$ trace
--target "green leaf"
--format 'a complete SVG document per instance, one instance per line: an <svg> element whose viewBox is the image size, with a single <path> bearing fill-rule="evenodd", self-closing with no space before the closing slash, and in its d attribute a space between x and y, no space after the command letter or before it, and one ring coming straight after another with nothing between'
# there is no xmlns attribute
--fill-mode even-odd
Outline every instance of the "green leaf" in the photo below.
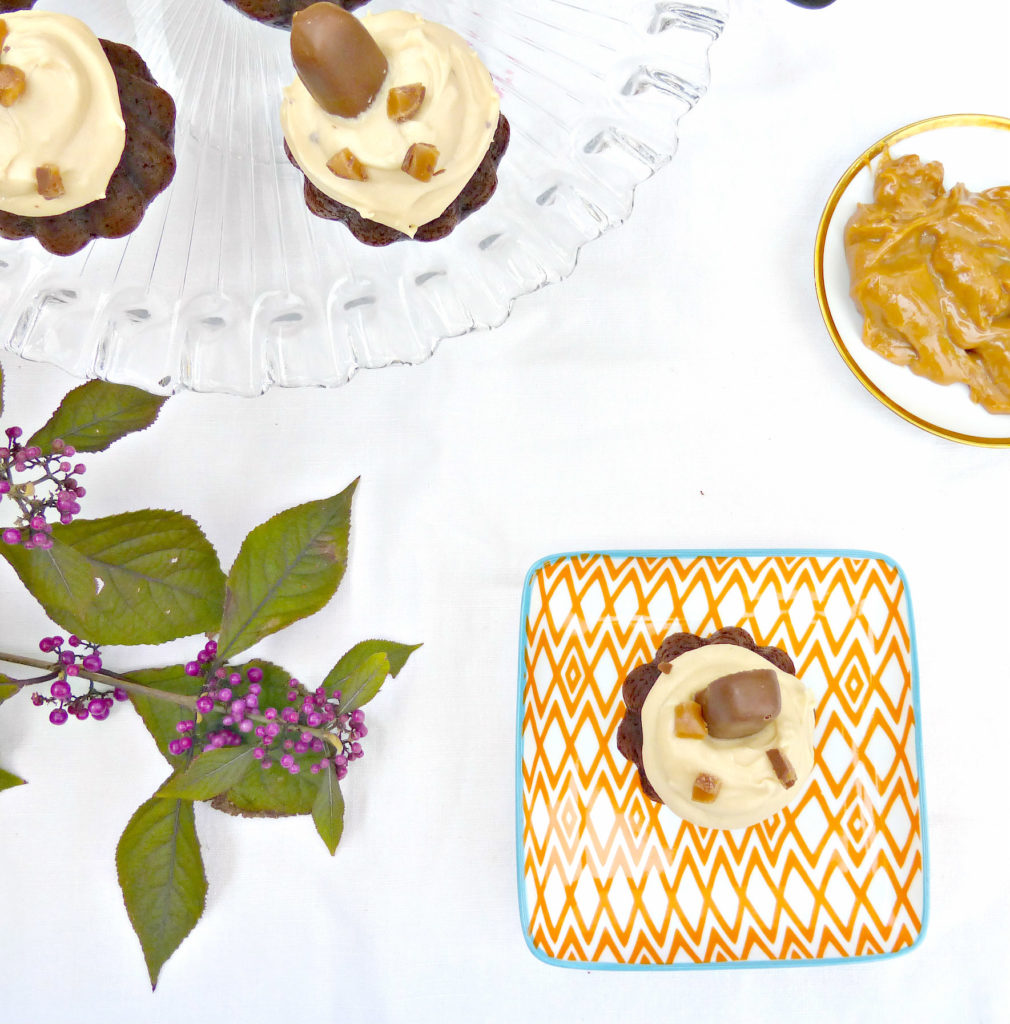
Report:
<svg viewBox="0 0 1010 1024"><path fill-rule="evenodd" d="M357 480L333 498L307 503L280 513L251 531L244 541L228 577L223 621L218 642L219 657L227 658L251 646L264 637L322 608L336 591L346 568L352 497Z"/></svg>
<svg viewBox="0 0 1010 1024"><path fill-rule="evenodd" d="M385 680L386 673L396 677L412 652L422 645L407 645L385 640L367 640L359 643L344 654L327 676L323 684L329 694L338 689L342 692L341 711L352 711L366 703L374 697ZM387 663L385 671L375 680L381 665L375 659L380 654L384 656Z"/></svg>
<svg viewBox="0 0 1010 1024"><path fill-rule="evenodd" d="M311 812L317 791L318 776L310 774L310 766L320 759L319 753L293 754L301 770L295 776L275 764L269 771L258 768L250 771L227 791L215 799L214 806L224 811L250 816L267 816L272 817L307 814ZM290 688L290 673L278 666L261 660L253 660L246 665L232 666L234 670L245 672L249 666L256 665L265 673L261 682L260 707L281 709L288 705L286 695ZM276 762L284 751L272 749L270 757Z"/></svg>
<svg viewBox="0 0 1010 1024"><path fill-rule="evenodd" d="M153 989L162 967L199 920L205 905L207 885L194 818L193 803L185 800L170 801L153 797L141 805L130 820L117 846L116 859L119 882L130 921L140 941Z"/></svg>
<svg viewBox="0 0 1010 1024"><path fill-rule="evenodd" d="M51 442L58 437L80 452L102 452L114 442L131 433L145 429L153 423L167 398L152 395L135 387L95 380L75 388L66 395L47 423L27 441L26 445L37 445L47 451L51 450Z"/></svg>
<svg viewBox="0 0 1010 1024"><path fill-rule="evenodd" d="M52 527L53 548L27 551L20 545L0 545L0 551L51 618L65 629L98 644L156 644L182 636L216 630L220 622L225 582L216 553L196 523L182 513L162 510L144 510Z"/></svg>
<svg viewBox="0 0 1010 1024"><path fill-rule="evenodd" d="M191 800L209 800L238 783L249 769L260 770L253 756L253 746L244 744L236 747L223 747L199 754L181 774L171 776L155 794L163 799L176 798Z"/></svg>
<svg viewBox="0 0 1010 1024"><path fill-rule="evenodd" d="M389 663L385 653L376 653L367 657L361 664L356 666L347 674L340 676L335 668L327 677L323 684L329 689L332 683L332 688L341 691L340 712L351 712L371 700L379 691L389 673Z"/></svg>
<svg viewBox="0 0 1010 1024"><path fill-rule="evenodd" d="M0 791L10 788L25 784L25 780L1 768L0 769Z"/></svg>
<svg viewBox="0 0 1010 1024"><path fill-rule="evenodd" d="M0 704L1 704L19 692L20 687L14 684L10 677L0 673Z"/></svg>
<svg viewBox="0 0 1010 1024"><path fill-rule="evenodd" d="M317 831L332 855L334 855L343 830L344 801L333 767L328 767L318 775L319 787L312 809L312 815Z"/></svg>
<svg viewBox="0 0 1010 1024"><path fill-rule="evenodd" d="M194 711L164 700L130 691L130 699L157 745L160 753L177 769L187 762L186 756L175 756L168 753L168 742L179 737L176 727L178 722L196 718ZM164 668L134 671L126 677L129 681L178 694L196 697L204 685L203 677L187 676L181 664Z"/></svg>

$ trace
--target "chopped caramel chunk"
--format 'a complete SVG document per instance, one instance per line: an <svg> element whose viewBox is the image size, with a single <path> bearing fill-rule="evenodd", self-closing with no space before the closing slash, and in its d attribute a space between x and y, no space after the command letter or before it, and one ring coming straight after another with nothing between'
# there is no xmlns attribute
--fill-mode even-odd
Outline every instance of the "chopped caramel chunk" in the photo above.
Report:
<svg viewBox="0 0 1010 1024"><path fill-rule="evenodd" d="M425 86L420 83L414 83L409 85L393 87L388 94L387 103L387 114L389 118L399 123L406 121L415 116L422 104L426 93Z"/></svg>
<svg viewBox="0 0 1010 1024"><path fill-rule="evenodd" d="M0 19L0 47L2 47L8 33L8 27L4 19Z"/></svg>
<svg viewBox="0 0 1010 1024"><path fill-rule="evenodd" d="M721 788L721 781L716 777L706 773L700 773L695 780L692 793L692 801L700 803L713 803L716 799Z"/></svg>
<svg viewBox="0 0 1010 1024"><path fill-rule="evenodd" d="M66 193L59 168L54 164L44 164L35 169L38 193L44 198L51 200L59 197Z"/></svg>
<svg viewBox="0 0 1010 1024"><path fill-rule="evenodd" d="M794 768L784 753L776 748L766 749L766 754L779 781L787 789L793 786L798 779Z"/></svg>
<svg viewBox="0 0 1010 1024"><path fill-rule="evenodd" d="M344 148L331 157L326 166L332 173L341 178L349 180L364 181L368 180L368 174L365 166L353 153L349 148Z"/></svg>
<svg viewBox="0 0 1010 1024"><path fill-rule="evenodd" d="M659 671L665 674L669 674L672 670L672 662L663 662L658 665Z"/></svg>
<svg viewBox="0 0 1010 1024"><path fill-rule="evenodd" d="M10 107L19 99L26 89L26 79L22 70L12 65L0 65L0 106Z"/></svg>
<svg viewBox="0 0 1010 1024"><path fill-rule="evenodd" d="M676 737L701 739L707 735L708 730L702 714L700 705L692 699L676 705L675 710L674 732Z"/></svg>
<svg viewBox="0 0 1010 1024"><path fill-rule="evenodd" d="M430 182L436 173L435 169L439 156L439 151L434 145L426 143L414 143L409 148L402 163L401 170L418 180L424 182Z"/></svg>

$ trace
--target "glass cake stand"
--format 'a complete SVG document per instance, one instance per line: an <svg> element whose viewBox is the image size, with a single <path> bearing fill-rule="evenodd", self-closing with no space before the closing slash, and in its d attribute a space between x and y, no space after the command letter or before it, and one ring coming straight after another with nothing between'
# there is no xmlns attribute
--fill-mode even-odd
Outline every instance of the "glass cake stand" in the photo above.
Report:
<svg viewBox="0 0 1010 1024"><path fill-rule="evenodd" d="M494 199L442 241L371 249L356 242L343 226L314 218L303 205L301 174L284 158L278 114L281 90L293 77L286 32L253 22L220 0L40 0L35 9L54 7L85 19L99 35L135 46L177 103L177 174L170 188L153 202L138 230L124 240L98 240L70 258L50 257L34 239L0 242L0 343L26 358L51 362L80 377L99 377L166 394L182 389L254 396L277 386L338 386L360 369L424 361L444 338L503 323L514 299L570 274L582 245L630 216L635 187L673 157L679 119L704 95L709 79L708 50L723 29L729 1L619 0L375 0L360 12L406 6L455 29L473 45L492 73L513 131Z"/></svg>

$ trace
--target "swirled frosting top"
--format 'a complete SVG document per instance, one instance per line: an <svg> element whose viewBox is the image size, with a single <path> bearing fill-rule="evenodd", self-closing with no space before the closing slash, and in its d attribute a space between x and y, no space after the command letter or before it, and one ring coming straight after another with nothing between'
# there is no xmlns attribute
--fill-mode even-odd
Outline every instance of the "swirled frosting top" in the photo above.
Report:
<svg viewBox="0 0 1010 1024"><path fill-rule="evenodd" d="M660 675L642 707L643 763L648 779L665 804L682 817L700 826L730 829L748 826L771 816L799 794L813 767L814 697L798 678L779 670L753 651L727 644L714 644L690 651L673 660L670 673ZM756 733L739 739L681 738L675 732L676 705L691 700L713 680L733 672L774 669L781 692L781 710L776 717ZM702 804L692 799L694 781L703 772L720 780L721 789L715 802ZM770 749L779 749L795 769L797 784L787 790L778 779L766 753Z"/></svg>
<svg viewBox="0 0 1010 1024"><path fill-rule="evenodd" d="M388 72L378 93L365 111L352 119L326 113L316 102L298 77L285 91L281 112L282 127L290 152L308 179L325 194L356 211L364 217L413 236L420 226L438 217L462 191L487 152L497 126L500 103L488 72L469 45L454 31L409 12L391 11L363 16L361 20L388 61ZM419 83L425 87L425 97L417 114L399 123L387 115L387 100L390 89ZM401 170L406 153L414 143L434 144L439 153L435 176L426 183ZM348 148L367 171L367 181L340 178L326 166L332 156Z"/></svg>
<svg viewBox="0 0 1010 1024"><path fill-rule="evenodd" d="M0 53L0 64L16 67L25 75L25 92L8 107L0 107L0 211L30 217L58 215L105 197L108 183L120 160L125 144L125 129L116 80L110 64L95 34L82 21L67 15L41 11L22 11L3 15L8 31ZM45 199L39 194L35 168L51 163L59 169L65 192L54 199Z"/></svg>

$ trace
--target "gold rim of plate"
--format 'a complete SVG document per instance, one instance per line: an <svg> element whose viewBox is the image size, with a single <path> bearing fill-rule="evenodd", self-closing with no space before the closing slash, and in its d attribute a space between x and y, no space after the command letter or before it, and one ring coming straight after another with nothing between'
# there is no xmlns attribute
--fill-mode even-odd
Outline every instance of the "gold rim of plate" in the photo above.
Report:
<svg viewBox="0 0 1010 1024"><path fill-rule="evenodd" d="M908 422L934 435L959 442L985 447L1010 447L1010 437L985 437L961 433L931 422L907 410L880 388L858 365L841 336L829 307L824 281L824 254L827 231L836 211L838 202L856 176L887 148L900 141L933 129L956 126L980 126L1010 130L1010 118L995 115L962 113L936 116L915 122L898 129L877 141L859 156L844 173L830 194L819 222L815 239L814 260L816 295L823 320L836 348L849 369L866 389L879 401Z"/></svg>

